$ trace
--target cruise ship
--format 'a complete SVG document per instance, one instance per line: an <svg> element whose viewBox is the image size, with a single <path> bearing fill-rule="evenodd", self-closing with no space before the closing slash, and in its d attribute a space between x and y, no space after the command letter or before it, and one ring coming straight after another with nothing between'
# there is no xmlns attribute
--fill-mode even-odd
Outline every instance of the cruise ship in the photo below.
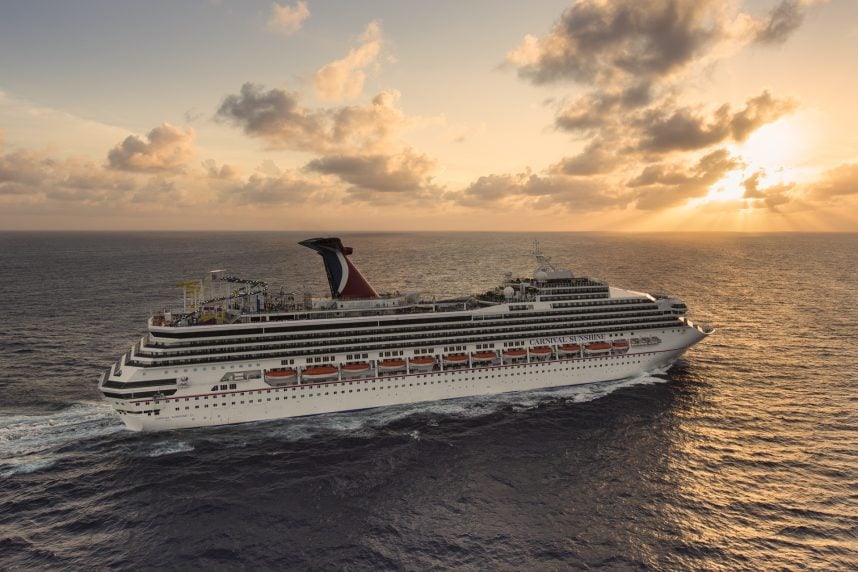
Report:
<svg viewBox="0 0 858 572"><path fill-rule="evenodd" d="M308 293L271 293L267 283L230 276L221 270L212 271L206 278L182 283L183 300L181 309L157 311L148 321L148 333L102 375L98 388L131 431L153 431L240 423L625 379L668 366L713 330L686 318L687 307L680 299L661 294L648 294L612 287L603 282L554 267L549 258L534 247L537 266L531 278L515 278L509 273L496 289L473 296L439 300L419 294L378 294L351 261L352 249L337 238L313 238L299 243L321 255L332 297L317 298Z"/></svg>

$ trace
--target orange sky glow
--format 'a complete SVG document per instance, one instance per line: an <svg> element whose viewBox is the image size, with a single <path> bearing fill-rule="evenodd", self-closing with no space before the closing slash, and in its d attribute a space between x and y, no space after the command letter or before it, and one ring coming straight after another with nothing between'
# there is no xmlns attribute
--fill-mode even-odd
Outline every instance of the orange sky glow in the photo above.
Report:
<svg viewBox="0 0 858 572"><path fill-rule="evenodd" d="M858 231L858 77L854 72L854 54L858 53L858 3L847 0L655 0L548 0L515 4L489 1L416 3L262 0L249 2L172 2L4 3L0 13L0 230L224 230L725 231Z"/></svg>

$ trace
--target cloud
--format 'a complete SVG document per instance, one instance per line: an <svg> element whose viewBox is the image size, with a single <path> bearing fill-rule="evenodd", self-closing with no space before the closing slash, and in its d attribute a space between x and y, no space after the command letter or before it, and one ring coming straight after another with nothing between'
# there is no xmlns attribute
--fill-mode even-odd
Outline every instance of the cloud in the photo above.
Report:
<svg viewBox="0 0 858 572"><path fill-rule="evenodd" d="M730 124L731 132L733 139L740 142L745 140L753 131L766 124L772 122L796 109L797 103L790 99L776 99L767 90L758 96L748 100L744 109L731 117Z"/></svg>
<svg viewBox="0 0 858 572"><path fill-rule="evenodd" d="M160 177L153 177L133 193L130 197L130 203L145 203L163 205L175 205L183 200L182 194L178 190L174 181L164 179Z"/></svg>
<svg viewBox="0 0 858 572"><path fill-rule="evenodd" d="M431 181L431 174L436 165L435 161L425 155L417 154L407 148L401 153L393 155L346 156L326 156L309 162L304 169L327 175L334 175L353 187L348 190L353 193L367 191L383 193L409 193L416 194L429 188Z"/></svg>
<svg viewBox="0 0 858 572"><path fill-rule="evenodd" d="M658 108L648 110L639 118L637 127L641 130L641 137L638 148L649 152L665 152L695 150L720 143L729 138L739 142L743 141L754 131L763 125L773 121L795 109L796 105L791 99L774 99L767 90L760 95L748 100L744 109L731 115L728 104L723 105L716 110L711 118L705 118L697 111L688 107L673 109Z"/></svg>
<svg viewBox="0 0 858 572"><path fill-rule="evenodd" d="M224 99L215 116L242 128L247 135L266 140L272 147L323 153L345 153L378 151L389 147L394 137L408 124L408 120L396 105L400 93L393 91L383 91L373 98L370 104L363 106L345 106L336 108L311 110L300 106L297 94L279 89L265 91L263 87L250 83L244 83L238 95L229 95Z"/></svg>
<svg viewBox="0 0 858 572"><path fill-rule="evenodd" d="M49 177L55 163L41 153L25 150L19 150L12 153L0 156L0 194L21 194L27 192L27 189L40 185L42 181Z"/></svg>
<svg viewBox="0 0 858 572"><path fill-rule="evenodd" d="M345 57L334 61L327 64L317 71L314 77L314 82L317 94L322 99L328 101L337 101L356 98L362 93L366 75L364 69L376 62L382 45L382 35L380 25L376 20L369 24L360 38L362 42L358 47L351 49Z"/></svg>
<svg viewBox="0 0 858 572"><path fill-rule="evenodd" d="M764 175L764 171L757 171L748 178L743 181L742 184L745 190L742 198L755 199L760 199L765 198L766 194L759 189L759 180Z"/></svg>
<svg viewBox="0 0 858 572"><path fill-rule="evenodd" d="M522 204L534 208L548 208L555 205L563 205L567 210L579 212L594 211L622 207L626 202L621 195L611 196L599 181L590 179L583 179L553 174L540 176L529 172L514 174L492 174L480 177L463 190L446 192L444 198L461 206L483 208L513 208Z"/></svg>
<svg viewBox="0 0 858 572"><path fill-rule="evenodd" d="M184 131L165 122L164 124L151 130L144 139L134 135L129 136L111 150L108 154L108 168L124 171L146 173L178 173L183 171L188 163L194 157L193 142L195 135L193 129Z"/></svg>
<svg viewBox="0 0 858 572"><path fill-rule="evenodd" d="M316 191L321 188L318 183L301 178L290 172L281 174L277 176L268 176L256 174L251 175L246 182L230 186L222 195L225 199L240 205L268 205L295 204L304 202Z"/></svg>
<svg viewBox="0 0 858 572"><path fill-rule="evenodd" d="M556 116L555 123L557 128L567 131L588 133L613 123L622 112L642 107L648 105L652 99L652 87L649 83L644 82L631 85L622 90L609 90L592 92L575 100L563 108Z"/></svg>
<svg viewBox="0 0 858 572"><path fill-rule="evenodd" d="M605 145L603 141L594 138L581 153L572 157L563 158L560 162L550 168L551 173L577 176L586 176L610 173L621 164L621 159Z"/></svg>
<svg viewBox="0 0 858 572"><path fill-rule="evenodd" d="M636 0L580 0L565 10L548 35L542 38L527 35L518 47L507 55L506 62L517 68L520 76L536 84L543 84L565 80L590 83L609 83L619 77L656 78L670 74L684 67L722 35L723 21L715 0L696 0L692 1L662 0L643 2Z"/></svg>
<svg viewBox="0 0 858 572"><path fill-rule="evenodd" d="M661 164L646 166L638 176L628 182L627 186L636 190L637 209L650 210L663 208L679 204L690 198L705 196L712 185L721 179L729 172L742 167L742 162L724 149L719 149L704 156L691 168L678 164L665 165Z"/></svg>
<svg viewBox="0 0 858 572"><path fill-rule="evenodd" d="M754 37L754 41L761 44L782 44L801 26L804 16L804 3L797 0L783 0L771 10L767 19L761 23Z"/></svg>
<svg viewBox="0 0 858 572"><path fill-rule="evenodd" d="M304 23L311 15L306 1L300 0L294 6L286 5L282 5L276 2L273 3L271 13L267 22L267 26L269 30L290 34L294 33L301 29Z"/></svg>
<svg viewBox="0 0 858 572"><path fill-rule="evenodd" d="M760 127L796 109L796 103L789 98L775 97L768 90L747 100L744 107L735 110L727 103L706 109L683 99L685 78L750 43L769 26L771 36L787 37L786 31L800 25L792 16L811 0L803 0L796 6L784 1L764 20L742 11L740 2L726 3L715 0L656 0L648 3L635 0L579 0L564 11L548 33L540 37L526 36L516 49L507 54L506 63L515 68L520 77L536 85L570 82L584 85L587 91L558 106L554 127L586 142L582 153L565 157L550 167L546 178L559 185L568 184L563 178L599 178L602 184L635 189L633 201L641 208L656 208L706 193L723 169L685 161L666 166L659 162L668 154L685 154L734 142L743 142ZM642 162L649 163L647 176L685 177L674 184L663 180L645 186L642 176L630 176L627 166ZM631 186L622 185L622 176L636 182ZM720 154L707 156L711 162Z"/></svg>
<svg viewBox="0 0 858 572"><path fill-rule="evenodd" d="M238 178L239 174L239 170L235 167L228 164L223 164L219 168L215 160L209 159L201 163L207 177L214 179L229 180Z"/></svg>
<svg viewBox="0 0 858 572"><path fill-rule="evenodd" d="M850 195L858 195L858 163L844 163L824 173L820 180L809 188L809 197L816 200L829 201L839 197Z"/></svg>
<svg viewBox="0 0 858 572"><path fill-rule="evenodd" d="M78 159L55 159L40 151L19 150L12 153L0 155L0 196L14 196L30 199L46 199L58 201L73 201L89 203L111 200L120 200L136 187L134 179L124 173L109 171L89 161Z"/></svg>
<svg viewBox="0 0 858 572"><path fill-rule="evenodd" d="M746 199L751 199L750 206L755 207L766 207L773 211L777 211L779 206L787 203L792 200L790 193L796 185L793 183L788 183L768 186L770 187L761 188L761 179L766 175L762 169L754 173L743 181L742 184L745 190L743 196Z"/></svg>

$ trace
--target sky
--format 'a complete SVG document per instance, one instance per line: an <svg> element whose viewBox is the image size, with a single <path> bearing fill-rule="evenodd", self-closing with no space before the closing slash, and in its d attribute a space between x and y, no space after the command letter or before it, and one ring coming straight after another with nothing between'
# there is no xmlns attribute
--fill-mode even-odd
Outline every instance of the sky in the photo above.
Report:
<svg viewBox="0 0 858 572"><path fill-rule="evenodd" d="M858 2L851 0L630 0L436 1L88 0L81 2L0 0L0 230L309 230L323 232L372 230L557 231L858 231Z"/></svg>

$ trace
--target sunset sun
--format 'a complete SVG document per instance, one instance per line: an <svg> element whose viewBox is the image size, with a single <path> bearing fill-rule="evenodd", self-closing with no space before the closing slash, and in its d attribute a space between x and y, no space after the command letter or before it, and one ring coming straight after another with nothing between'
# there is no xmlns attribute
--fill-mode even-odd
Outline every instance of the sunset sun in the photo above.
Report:
<svg viewBox="0 0 858 572"><path fill-rule="evenodd" d="M753 208L749 201L764 198L764 189L775 188L782 189L793 184L802 177L801 170L797 167L808 147L808 134L794 117L788 116L760 128L741 144L726 146L732 155L737 158L736 167L732 170L726 172L723 177L713 184L705 196L689 201L687 207L691 209L712 203L736 202L740 208Z"/></svg>

